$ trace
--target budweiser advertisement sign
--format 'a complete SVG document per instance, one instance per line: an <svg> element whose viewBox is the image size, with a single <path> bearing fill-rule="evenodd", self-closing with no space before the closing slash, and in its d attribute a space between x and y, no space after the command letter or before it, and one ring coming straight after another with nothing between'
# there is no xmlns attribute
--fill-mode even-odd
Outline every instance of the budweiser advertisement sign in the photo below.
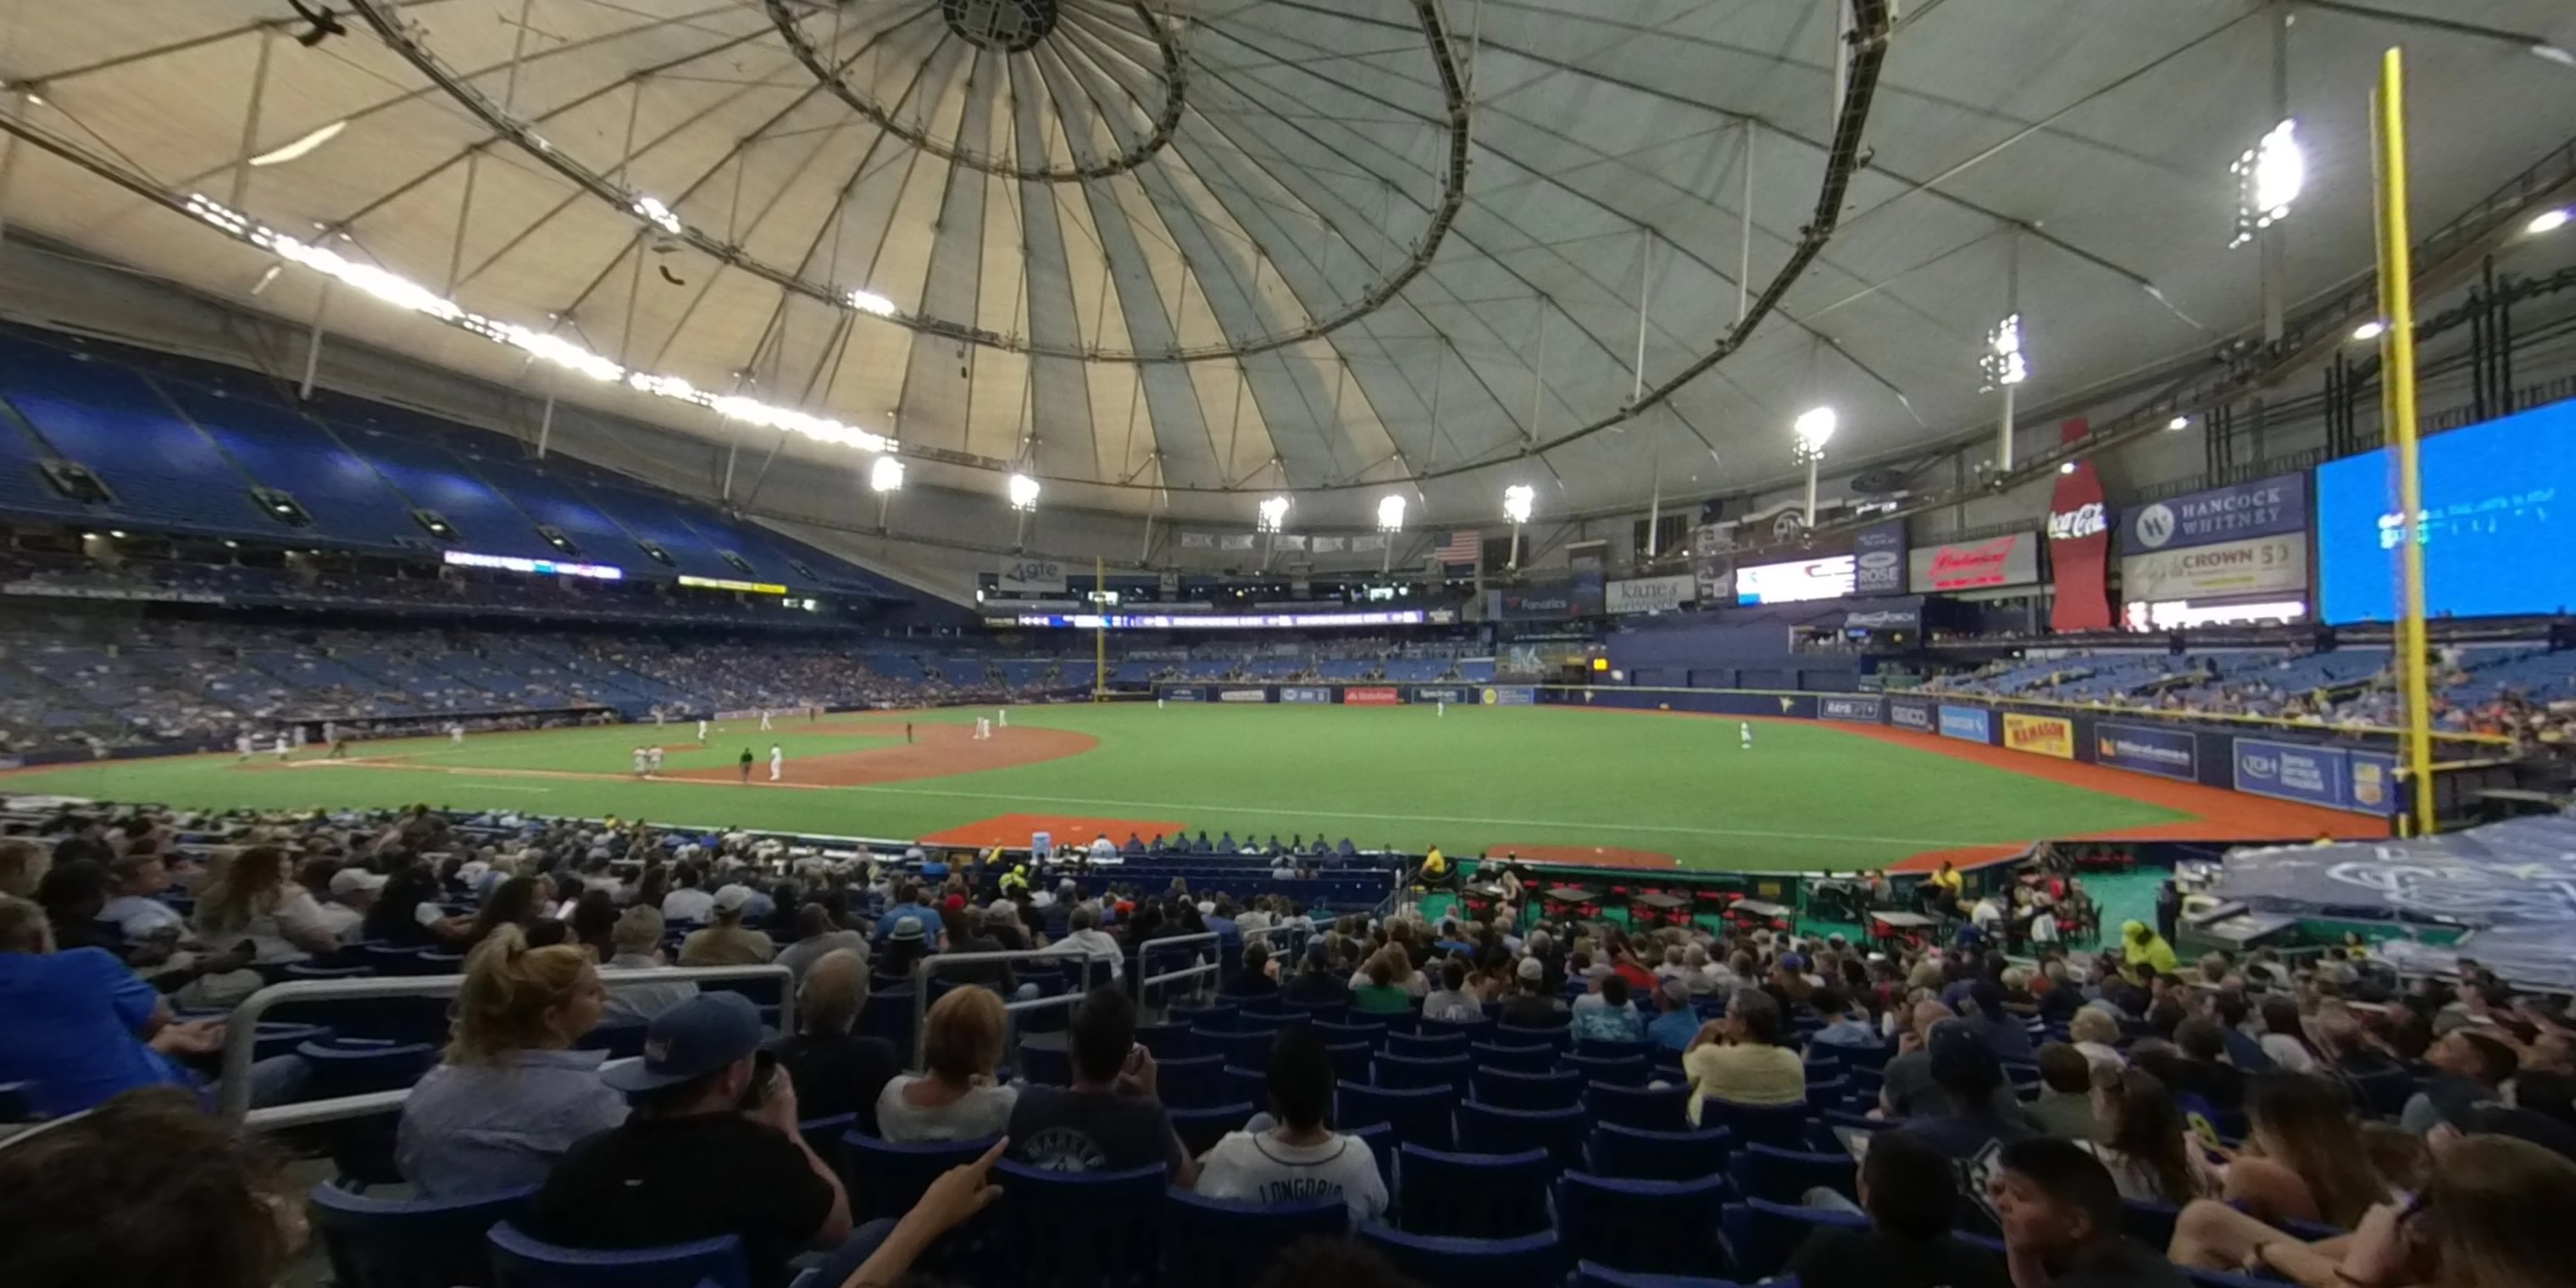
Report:
<svg viewBox="0 0 2576 1288"><path fill-rule="evenodd" d="M1913 593L1944 593L2029 584L2038 581L2038 535L2024 531L1982 541L1914 548L1909 553L1909 590Z"/></svg>
<svg viewBox="0 0 2576 1288"><path fill-rule="evenodd" d="M2108 630L2113 626L2107 587L2107 566L2111 537L2100 479L2088 459L2060 471L2053 486L2048 531L2052 581L2051 628L2057 632ZM2061 442L2074 443L2087 433L2086 421L2071 419L2060 423Z"/></svg>

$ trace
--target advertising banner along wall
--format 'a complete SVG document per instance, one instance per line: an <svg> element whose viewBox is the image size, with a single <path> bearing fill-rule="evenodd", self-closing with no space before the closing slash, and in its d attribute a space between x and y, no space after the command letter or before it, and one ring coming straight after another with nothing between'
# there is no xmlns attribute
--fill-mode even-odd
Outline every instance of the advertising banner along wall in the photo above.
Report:
<svg viewBox="0 0 2576 1288"><path fill-rule="evenodd" d="M2297 597L2304 593L2307 582L2307 549L2303 535L2261 537L2126 555L2121 560L2123 598L2131 601L2162 602L2248 596Z"/></svg>
<svg viewBox="0 0 2576 1288"><path fill-rule="evenodd" d="M1890 698L1886 700L1888 724L1892 727L1922 732L1933 732L1936 724L1934 703L1920 699Z"/></svg>
<svg viewBox="0 0 2576 1288"><path fill-rule="evenodd" d="M1482 699L1485 705L1522 706L1534 706L1537 700L1537 689L1533 686L1498 686L1484 689Z"/></svg>
<svg viewBox="0 0 2576 1288"><path fill-rule="evenodd" d="M1390 687L1348 687L1343 690L1342 705L1381 706L1400 705L1401 698L1397 689Z"/></svg>
<svg viewBox="0 0 2576 1288"><path fill-rule="evenodd" d="M1229 703L1266 703L1269 699L1266 690L1258 688L1227 688L1219 691L1217 696L1219 701Z"/></svg>
<svg viewBox="0 0 2576 1288"><path fill-rule="evenodd" d="M2326 807L2372 814L2387 814L2395 805L2394 755L2381 752L2239 738L2234 741L2233 782L2237 791Z"/></svg>
<svg viewBox="0 0 2576 1288"><path fill-rule="evenodd" d="M1330 704L1333 700L1332 690L1328 687L1304 686L1283 686L1279 692L1279 702L1284 703L1307 704Z"/></svg>
<svg viewBox="0 0 2576 1288"><path fill-rule="evenodd" d="M2076 758L2074 722L2065 718L2006 712L2002 717L2004 744L2011 749L2067 760Z"/></svg>
<svg viewBox="0 0 2576 1288"><path fill-rule="evenodd" d="M1874 724L1881 723L1883 704L1879 697L1820 696L1818 700L1818 716L1823 719Z"/></svg>
<svg viewBox="0 0 2576 1288"><path fill-rule="evenodd" d="M1909 590L1915 593L1945 593L2035 583L2038 579L2038 536L2033 533L2014 533L1984 541L1916 548L1909 553Z"/></svg>
<svg viewBox="0 0 2576 1288"><path fill-rule="evenodd" d="M2094 725L2095 760L2097 764L2186 781L2198 781L2197 740L2190 732L2146 726L2103 723Z"/></svg>
<svg viewBox="0 0 2576 1288"><path fill-rule="evenodd" d="M1987 744L1992 742L1991 712L1984 708L1943 704L1938 709L1939 733L1945 737Z"/></svg>
<svg viewBox="0 0 2576 1288"><path fill-rule="evenodd" d="M997 571L997 589L1006 592L1062 593L1068 588L1064 566L1055 560L1021 559L1003 563Z"/></svg>
<svg viewBox="0 0 2576 1288"><path fill-rule="evenodd" d="M1613 581L1607 584L1607 610L1612 614L1626 614L1674 611L1693 600L1697 589L1697 580L1689 574Z"/></svg>

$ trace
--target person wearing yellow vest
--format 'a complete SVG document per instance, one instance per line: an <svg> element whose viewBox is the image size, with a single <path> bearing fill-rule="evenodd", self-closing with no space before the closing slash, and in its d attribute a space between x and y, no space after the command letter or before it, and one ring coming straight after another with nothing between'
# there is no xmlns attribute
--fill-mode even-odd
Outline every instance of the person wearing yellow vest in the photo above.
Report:
<svg viewBox="0 0 2576 1288"><path fill-rule="evenodd" d="M1453 883L1449 862L1437 846L1428 847L1417 878L1417 883L1426 890L1449 889Z"/></svg>

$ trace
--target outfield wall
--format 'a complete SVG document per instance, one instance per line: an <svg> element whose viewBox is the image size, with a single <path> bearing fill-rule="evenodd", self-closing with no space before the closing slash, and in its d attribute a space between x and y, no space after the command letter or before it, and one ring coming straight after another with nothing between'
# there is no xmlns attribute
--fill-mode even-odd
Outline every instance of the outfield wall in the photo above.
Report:
<svg viewBox="0 0 2576 1288"><path fill-rule="evenodd" d="M1822 693L1786 690L1465 684L1261 684L1247 683L1161 684L1156 695L1164 701L1243 704L1394 705L1438 703L1490 706L1556 705L1798 719L1879 726L2392 820L2404 812L2408 792L2398 773L2398 754L2390 737L2280 724L2188 724L2146 713L2009 702L1955 695ZM2437 809L2445 818L2474 806L2478 791L2515 784L2510 764L2474 762L2436 769Z"/></svg>

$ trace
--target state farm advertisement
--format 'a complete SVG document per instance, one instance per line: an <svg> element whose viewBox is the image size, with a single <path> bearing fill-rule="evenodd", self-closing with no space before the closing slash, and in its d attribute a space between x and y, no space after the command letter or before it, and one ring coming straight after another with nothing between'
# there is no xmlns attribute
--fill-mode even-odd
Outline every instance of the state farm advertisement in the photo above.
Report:
<svg viewBox="0 0 2576 1288"><path fill-rule="evenodd" d="M1398 690L1390 687L1348 687L1343 690L1342 704L1350 705L1393 706L1402 702Z"/></svg>
<svg viewBox="0 0 2576 1288"><path fill-rule="evenodd" d="M1909 590L1914 593L1944 593L2036 583L2039 579L2038 558L2039 536L2025 531L1981 541L1916 548L1909 552Z"/></svg>

